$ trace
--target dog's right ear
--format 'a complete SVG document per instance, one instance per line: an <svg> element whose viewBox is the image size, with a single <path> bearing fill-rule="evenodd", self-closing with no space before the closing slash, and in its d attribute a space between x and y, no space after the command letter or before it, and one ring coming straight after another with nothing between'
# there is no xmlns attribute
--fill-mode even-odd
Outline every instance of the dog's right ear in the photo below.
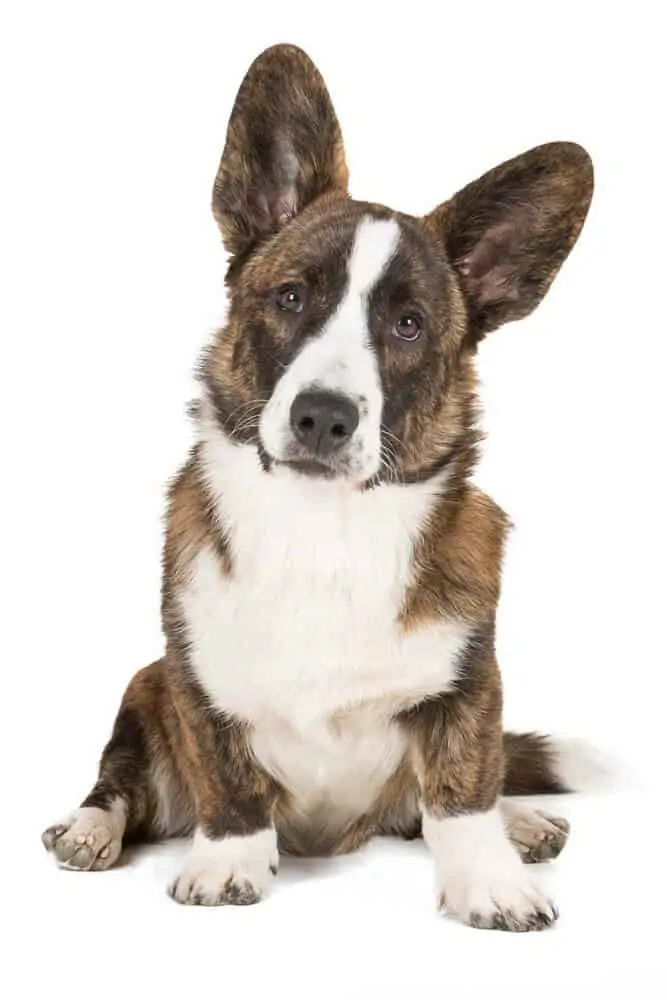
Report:
<svg viewBox="0 0 667 1000"><path fill-rule="evenodd" d="M212 207L228 252L238 258L245 257L259 241L275 232L316 197L332 190L347 191L348 176L340 128L327 89L317 68L303 51L293 45L277 45L266 50L255 59L242 82L229 122L226 141L214 186Z"/></svg>

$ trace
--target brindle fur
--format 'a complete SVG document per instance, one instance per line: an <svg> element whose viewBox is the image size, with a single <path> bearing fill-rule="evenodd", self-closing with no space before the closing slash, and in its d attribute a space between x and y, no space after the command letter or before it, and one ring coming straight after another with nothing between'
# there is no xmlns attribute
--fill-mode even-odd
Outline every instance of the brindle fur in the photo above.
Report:
<svg viewBox="0 0 667 1000"><path fill-rule="evenodd" d="M481 339L493 328L528 314L542 298L579 234L592 195L592 171L587 153L571 143L553 143L516 158L479 179L422 220L349 198L340 127L321 77L306 55L292 46L277 46L262 54L249 69L234 107L214 189L213 210L231 258L227 279L230 296L229 320L202 357L199 374L214 404L217 420L229 437L259 446L257 421L279 375L307 337L333 312L344 290L346 257L362 215L399 219L403 237L386 279L370 304L370 323L388 401L382 427L393 460L366 489L376 488L386 479L412 483L447 468L448 484L415 551L415 580L405 597L397 627L411 631L445 616L476 626L461 661L457 691L421 703L396 717L408 738L407 754L368 812L319 849L334 853L353 849L376 833L419 834L418 798L434 816L488 809L501 794L560 791L545 742L535 735L502 735L500 678L494 651L494 625L507 520L501 509L469 482L479 439L474 355ZM198 823L210 837L257 832L274 822L284 850L307 854L313 846L295 823L289 793L252 758L248 738L251 722L214 712L190 669L186 630L175 598L203 544L212 544L223 572L233 578L234 556L202 474L200 452L196 446L169 492L163 566L164 657L138 673L130 683L100 765L99 780L83 804L108 808L119 798L127 809L125 841L185 833ZM423 342L403 351L387 340L386 329L416 297L429 331ZM309 309L287 327L270 306L277 285L297 281L308 288ZM566 834L562 839L544 854L559 852Z"/></svg>

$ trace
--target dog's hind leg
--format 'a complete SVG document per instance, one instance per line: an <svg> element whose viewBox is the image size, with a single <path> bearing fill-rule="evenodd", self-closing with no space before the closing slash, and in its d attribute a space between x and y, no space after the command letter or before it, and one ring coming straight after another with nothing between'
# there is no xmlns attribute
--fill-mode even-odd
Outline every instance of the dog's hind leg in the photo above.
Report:
<svg viewBox="0 0 667 1000"><path fill-rule="evenodd" d="M569 836L570 826L566 819L553 816L544 812L509 799L503 799L500 806L506 830L511 841L525 863L543 862L557 857L562 851Z"/></svg>
<svg viewBox="0 0 667 1000"><path fill-rule="evenodd" d="M116 719L111 737L102 754L97 782L80 807L60 822L49 827L42 835L44 845L62 867L75 870L103 870L116 863L124 844L185 832L189 826L190 814L188 799L174 770L169 747L167 694L163 676L163 661L158 661L136 674L127 688Z"/></svg>

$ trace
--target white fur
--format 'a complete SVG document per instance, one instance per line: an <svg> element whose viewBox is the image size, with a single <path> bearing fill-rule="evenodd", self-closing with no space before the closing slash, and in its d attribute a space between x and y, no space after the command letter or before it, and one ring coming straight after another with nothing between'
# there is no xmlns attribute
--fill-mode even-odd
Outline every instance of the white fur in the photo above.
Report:
<svg viewBox="0 0 667 1000"><path fill-rule="evenodd" d="M553 905L533 883L518 855L508 840L500 809L494 808L488 812L439 818L423 814L423 835L435 859L439 898L447 909L465 921L491 928L498 919L504 919L511 930L528 929L538 915L543 915L545 924L557 917Z"/></svg>
<svg viewBox="0 0 667 1000"><path fill-rule="evenodd" d="M359 224L348 266L348 282L346 292L337 310L315 338L307 343L278 382L260 420L260 435L266 451L275 459L285 459L291 440L290 409L299 392L315 387L342 394L356 403L360 414L359 425L346 449L350 468L350 477L361 481L371 478L378 470L380 463L380 431L383 400L378 364L369 337L367 310L368 296L381 277L395 251L401 233L396 220L380 220L364 217Z"/></svg>
<svg viewBox="0 0 667 1000"><path fill-rule="evenodd" d="M218 839L210 839L200 830L196 831L183 868L171 888L172 895L180 902L195 902L211 905L228 902L253 902L265 894L278 864L277 836L275 830L268 828L246 836L228 836ZM234 898L235 890L247 898Z"/></svg>
<svg viewBox="0 0 667 1000"><path fill-rule="evenodd" d="M614 785L621 776L621 769L619 764L585 741L575 738L552 738L548 749L553 753L555 770L559 780L569 790L575 792L601 791Z"/></svg>
<svg viewBox="0 0 667 1000"><path fill-rule="evenodd" d="M277 778L291 793L291 809L293 830L302 833L312 842L328 839L370 808L385 783L396 769L406 751L401 731L388 719L386 711L373 707L351 711L335 723L324 718L306 727L295 726L292 722L278 717L263 719L253 732L252 745L254 754L266 770Z"/></svg>
<svg viewBox="0 0 667 1000"><path fill-rule="evenodd" d="M413 572L413 545L445 480L407 486L385 485L363 493L344 485L298 478L286 472L263 473L253 449L230 443L211 421L204 420L202 458L208 485L217 502L217 517L232 549L233 573L225 577L214 552L204 547L195 560L191 579L180 595L191 651L191 664L214 705L252 723L254 751L264 766L292 789L301 808L311 815L325 807L342 822L367 808L404 753L403 736L391 720L392 714L452 685L469 629L464 623L442 621L405 633L396 621Z"/></svg>

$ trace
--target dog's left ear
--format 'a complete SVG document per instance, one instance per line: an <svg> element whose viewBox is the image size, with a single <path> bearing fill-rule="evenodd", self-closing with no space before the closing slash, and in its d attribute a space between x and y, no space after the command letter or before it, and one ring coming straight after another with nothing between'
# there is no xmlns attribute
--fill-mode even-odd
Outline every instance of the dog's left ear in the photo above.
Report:
<svg viewBox="0 0 667 1000"><path fill-rule="evenodd" d="M241 84L230 118L225 146L214 185L212 206L227 251L238 258L246 256L261 240L274 233L316 197L332 190L347 191L348 176L340 129L332 103L321 75L305 52L293 45L281 44L267 49L254 60Z"/></svg>
<svg viewBox="0 0 667 1000"><path fill-rule="evenodd" d="M428 229L444 241L449 259L456 271L468 306L469 324L469 343L474 344L494 328L528 315L541 301L577 239L587 215L593 191L593 167L588 153L575 143L555 142L538 147L501 165L470 184L424 219Z"/></svg>

